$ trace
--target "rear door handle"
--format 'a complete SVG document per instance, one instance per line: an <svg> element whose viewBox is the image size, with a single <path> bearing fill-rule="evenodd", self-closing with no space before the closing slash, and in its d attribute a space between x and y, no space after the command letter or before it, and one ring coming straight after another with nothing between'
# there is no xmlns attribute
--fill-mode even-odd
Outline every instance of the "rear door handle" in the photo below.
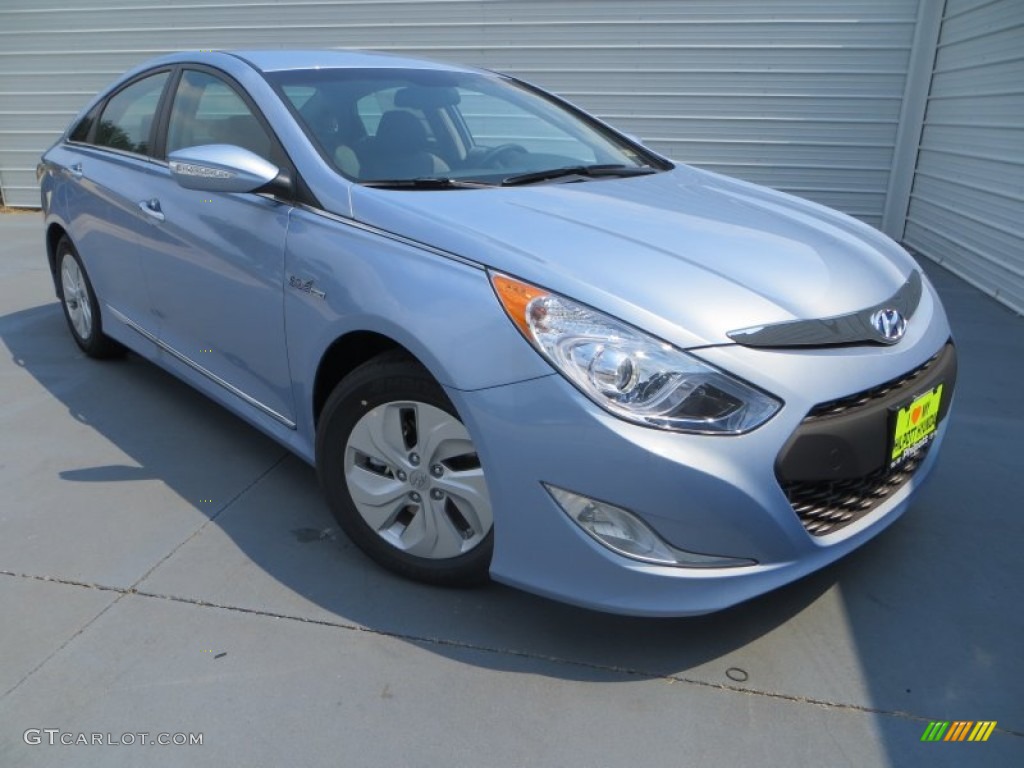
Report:
<svg viewBox="0 0 1024 768"><path fill-rule="evenodd" d="M83 170L82 163L78 162L71 166L66 169L68 174L75 179L81 179L83 176Z"/></svg>
<svg viewBox="0 0 1024 768"><path fill-rule="evenodd" d="M139 208L149 217L158 222L162 222L166 219L162 211L158 198L150 198L152 199L142 201L138 203Z"/></svg>

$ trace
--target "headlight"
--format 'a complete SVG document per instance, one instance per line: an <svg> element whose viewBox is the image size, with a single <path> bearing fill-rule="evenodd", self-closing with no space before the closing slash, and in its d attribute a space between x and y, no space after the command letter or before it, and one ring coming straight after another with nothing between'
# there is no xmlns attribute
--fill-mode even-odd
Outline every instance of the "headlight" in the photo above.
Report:
<svg viewBox="0 0 1024 768"><path fill-rule="evenodd" d="M491 274L492 285L506 312L526 338L565 376L599 406L624 419L644 425L696 433L735 434L751 431L775 415L782 403L767 394L662 341L602 313L551 292L500 274Z"/></svg>

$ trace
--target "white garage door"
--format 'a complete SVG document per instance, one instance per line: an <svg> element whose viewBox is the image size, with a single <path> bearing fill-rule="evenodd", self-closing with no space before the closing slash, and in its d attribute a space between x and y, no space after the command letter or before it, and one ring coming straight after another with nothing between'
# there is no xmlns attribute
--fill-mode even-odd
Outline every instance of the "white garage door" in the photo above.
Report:
<svg viewBox="0 0 1024 768"><path fill-rule="evenodd" d="M947 0L942 24L903 241L993 295L1018 312L1024 312L1024 3L1019 0Z"/></svg>
<svg viewBox="0 0 1024 768"><path fill-rule="evenodd" d="M840 209L876 226L880 225L918 10L918 0L463 0L167 0L155 3L142 0L0 0L0 184L9 204L36 206L40 203L33 170L40 154L91 95L123 70L157 53L176 49L254 47L362 47L426 56L508 71L556 91L676 159L780 188Z"/></svg>

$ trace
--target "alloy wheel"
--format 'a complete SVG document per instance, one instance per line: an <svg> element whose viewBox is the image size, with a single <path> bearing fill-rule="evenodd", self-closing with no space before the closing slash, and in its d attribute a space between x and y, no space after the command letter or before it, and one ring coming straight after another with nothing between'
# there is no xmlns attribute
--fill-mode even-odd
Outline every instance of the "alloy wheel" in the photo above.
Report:
<svg viewBox="0 0 1024 768"><path fill-rule="evenodd" d="M466 427L456 418L436 406L414 401L383 403L366 412L356 423L350 434L345 450L344 469L346 483L356 509L366 524L390 545L410 555L433 560L453 558L474 549L491 531L493 518L482 467Z"/></svg>

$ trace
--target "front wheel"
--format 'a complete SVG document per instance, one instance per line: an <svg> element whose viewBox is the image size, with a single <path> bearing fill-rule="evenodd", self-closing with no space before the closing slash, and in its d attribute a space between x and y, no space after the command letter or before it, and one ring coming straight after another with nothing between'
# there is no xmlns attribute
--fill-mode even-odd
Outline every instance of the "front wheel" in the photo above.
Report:
<svg viewBox="0 0 1024 768"><path fill-rule="evenodd" d="M435 584L467 586L487 579L493 545L493 517L483 470L471 438L440 385L417 362L389 352L357 368L337 386L323 409L317 434L317 471L332 512L347 535L376 562L403 576Z"/></svg>

